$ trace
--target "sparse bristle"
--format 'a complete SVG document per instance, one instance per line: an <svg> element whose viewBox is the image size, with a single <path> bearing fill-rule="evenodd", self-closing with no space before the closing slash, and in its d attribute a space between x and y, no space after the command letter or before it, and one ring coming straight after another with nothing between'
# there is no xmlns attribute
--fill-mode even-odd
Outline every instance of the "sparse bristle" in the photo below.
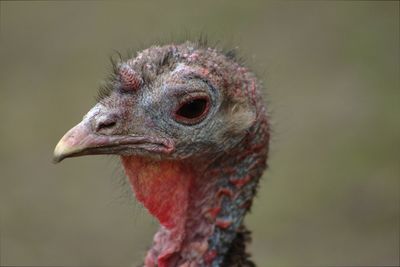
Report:
<svg viewBox="0 0 400 267"><path fill-rule="evenodd" d="M161 74L164 70L164 66L168 66L172 61L180 59L174 58L175 55L172 49L164 49L167 47L183 47L201 50L214 49L219 53L225 56L227 59L242 65L244 61L237 53L237 48L229 48L221 45L217 42L211 42L205 34L201 34L197 37L190 36L190 34L187 34L173 41L172 40L161 42L162 41L156 42L158 46L149 46L152 48L158 48L159 53L151 59L154 67L152 71L148 68L149 64L143 64L137 67L137 69L131 68L131 63L135 61L136 56L141 54L140 50L146 51L148 49L129 50L125 55L115 50L110 59L111 65L110 74L99 88L96 100L100 101L110 96L113 91L120 88L124 90L135 90L144 85L150 85L153 81L154 77Z"/></svg>

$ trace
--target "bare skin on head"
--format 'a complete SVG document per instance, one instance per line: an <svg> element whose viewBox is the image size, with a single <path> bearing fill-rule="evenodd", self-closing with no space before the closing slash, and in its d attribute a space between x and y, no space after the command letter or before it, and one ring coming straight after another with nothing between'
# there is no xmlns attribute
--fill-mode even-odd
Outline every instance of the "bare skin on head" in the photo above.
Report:
<svg viewBox="0 0 400 267"><path fill-rule="evenodd" d="M245 250L245 244L249 239L249 233L243 225L243 219L251 206L258 182L266 166L269 138L269 122L261 96L261 86L255 76L232 57L216 49L205 47L195 43L187 42L179 45L154 46L141 52L134 58L123 60L115 65L113 77L110 82L110 88L87 114L79 124L66 133L57 145L54 154L56 163L67 157L100 154L115 154L119 155L136 197L160 223L161 227L154 237L153 244L146 256L144 266L174 267L215 266L254 266Z"/></svg>

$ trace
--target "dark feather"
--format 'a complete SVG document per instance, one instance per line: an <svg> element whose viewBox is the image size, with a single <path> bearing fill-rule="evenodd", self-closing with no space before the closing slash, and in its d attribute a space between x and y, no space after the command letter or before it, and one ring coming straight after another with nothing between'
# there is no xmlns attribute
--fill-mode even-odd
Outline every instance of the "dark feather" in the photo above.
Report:
<svg viewBox="0 0 400 267"><path fill-rule="evenodd" d="M225 254L225 259L221 267L257 267L250 259L250 254L246 252L246 243L251 242L251 233L246 227L242 225L238 230L236 237L232 243L226 255Z"/></svg>

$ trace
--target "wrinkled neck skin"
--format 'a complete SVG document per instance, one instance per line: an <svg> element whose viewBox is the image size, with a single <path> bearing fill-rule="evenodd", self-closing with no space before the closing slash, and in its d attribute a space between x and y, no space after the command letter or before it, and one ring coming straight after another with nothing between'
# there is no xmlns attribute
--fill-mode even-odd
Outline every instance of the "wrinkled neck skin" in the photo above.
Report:
<svg viewBox="0 0 400 267"><path fill-rule="evenodd" d="M159 220L161 227L154 237L153 245L146 255L144 266L149 267L166 267L223 266L225 256L242 225L244 216L249 209L260 177L266 166L266 161L268 146L268 130L264 127L257 127L255 131L250 131L236 150L229 153L222 154L215 160L207 162L196 160L177 161L171 160L157 160L132 156L123 156L122 161L127 175L131 183L137 199Z"/></svg>

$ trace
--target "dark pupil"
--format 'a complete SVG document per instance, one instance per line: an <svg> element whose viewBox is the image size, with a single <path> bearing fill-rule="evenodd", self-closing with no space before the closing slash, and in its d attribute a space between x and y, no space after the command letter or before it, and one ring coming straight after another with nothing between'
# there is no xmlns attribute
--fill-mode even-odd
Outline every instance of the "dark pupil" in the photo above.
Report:
<svg viewBox="0 0 400 267"><path fill-rule="evenodd" d="M206 108L207 104L207 100L205 99L194 99L184 104L178 109L177 114L178 115L185 118L192 119L196 118L202 115Z"/></svg>

